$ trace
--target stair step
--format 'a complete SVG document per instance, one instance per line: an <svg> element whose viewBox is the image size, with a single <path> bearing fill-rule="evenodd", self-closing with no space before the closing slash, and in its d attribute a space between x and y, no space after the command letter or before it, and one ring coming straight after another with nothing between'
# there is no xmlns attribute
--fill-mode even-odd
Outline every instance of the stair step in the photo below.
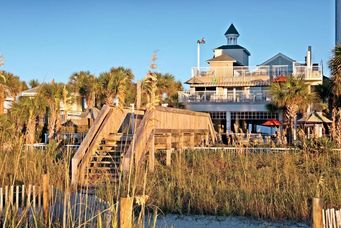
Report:
<svg viewBox="0 0 341 228"><path fill-rule="evenodd" d="M132 134L126 135L128 134L116 133L114 134L110 134L103 139L103 140L108 141L131 141L133 137L133 135Z"/></svg>
<svg viewBox="0 0 341 228"><path fill-rule="evenodd" d="M122 151L120 150L97 150L96 149L95 154L99 155L103 155L101 154L105 155L107 154L110 155L108 154L113 155L118 155L122 154Z"/></svg>
<svg viewBox="0 0 341 228"><path fill-rule="evenodd" d="M96 148L105 149L109 149L107 148L111 149L115 149L120 150L122 147L122 149L127 148L130 146L128 145L116 145L106 144L102 144L100 145Z"/></svg>
<svg viewBox="0 0 341 228"><path fill-rule="evenodd" d="M120 172L117 172L113 173L89 173L89 175L85 177L86 181L87 179L89 183L91 183L95 180L98 179L96 180L103 178L109 178L111 182L115 182L119 180L120 174Z"/></svg>
<svg viewBox="0 0 341 228"><path fill-rule="evenodd" d="M91 161L90 164L113 164L118 165L121 163L117 161L115 161L117 162L113 161Z"/></svg>
<svg viewBox="0 0 341 228"><path fill-rule="evenodd" d="M119 156L115 156L108 154L106 155L102 154L100 155L93 155L93 158L109 158L114 159L121 158L120 154Z"/></svg>
<svg viewBox="0 0 341 228"><path fill-rule="evenodd" d="M104 173L108 171L114 171L114 172L118 170L119 170L119 166L115 167L99 167L93 166L95 167L90 167L88 168L89 172L90 173L99 173L103 172Z"/></svg>

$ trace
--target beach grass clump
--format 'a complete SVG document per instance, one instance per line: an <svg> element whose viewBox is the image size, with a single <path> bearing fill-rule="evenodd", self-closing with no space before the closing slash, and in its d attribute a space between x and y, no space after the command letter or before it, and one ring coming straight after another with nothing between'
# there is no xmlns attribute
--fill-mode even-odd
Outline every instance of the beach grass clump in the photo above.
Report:
<svg viewBox="0 0 341 228"><path fill-rule="evenodd" d="M168 167L159 164L154 174L150 176L147 192L153 203L157 205L165 212L185 214L220 215L232 215L249 216L276 220L281 219L310 220L311 200L320 191L325 204L325 208L341 208L341 157L340 152L327 151L323 153L310 153L306 151L275 153L233 153L221 151L217 152L210 152L198 150L192 150L173 154L172 166Z"/></svg>

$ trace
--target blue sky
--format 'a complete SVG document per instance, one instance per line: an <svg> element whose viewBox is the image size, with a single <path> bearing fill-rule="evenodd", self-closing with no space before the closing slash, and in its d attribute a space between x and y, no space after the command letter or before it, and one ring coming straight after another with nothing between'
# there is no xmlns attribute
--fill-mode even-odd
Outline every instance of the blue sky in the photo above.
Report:
<svg viewBox="0 0 341 228"><path fill-rule="evenodd" d="M274 55L281 52L298 61L303 61L308 44L312 46L314 62L323 60L325 70L334 44L334 0L212 0L208 1L176 0L171 1L153 0L119 1L53 0L0 0L0 55L5 56L5 64L2 69L12 72L25 80L36 79L44 81L56 80L66 82L71 73L82 70L88 70L96 74L107 70L114 66L123 66L132 69L136 79L141 79L148 69L153 51L158 50L158 72L171 73L179 80L183 82L190 77L190 68L196 65L196 40L204 36L207 42L202 48L202 64L212 56L214 48L227 43L224 34L229 25L233 22L240 34L238 43L251 51L250 65L260 64Z"/></svg>

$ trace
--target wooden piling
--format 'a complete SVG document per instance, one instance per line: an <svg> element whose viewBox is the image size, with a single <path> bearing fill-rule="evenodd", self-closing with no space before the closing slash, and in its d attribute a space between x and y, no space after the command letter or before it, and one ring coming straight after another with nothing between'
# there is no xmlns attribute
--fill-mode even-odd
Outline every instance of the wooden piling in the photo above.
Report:
<svg viewBox="0 0 341 228"><path fill-rule="evenodd" d="M167 149L166 152L166 166L171 166L171 160L172 150L171 149Z"/></svg>
<svg viewBox="0 0 341 228"><path fill-rule="evenodd" d="M132 216L133 206L133 198L131 197L123 197L120 199L119 210L119 228L132 228L133 224Z"/></svg>
<svg viewBox="0 0 341 228"><path fill-rule="evenodd" d="M172 148L171 150L172 146L172 138L171 133L167 133L166 144L166 166L170 166L171 164L171 160Z"/></svg>
<svg viewBox="0 0 341 228"><path fill-rule="evenodd" d="M49 198L50 194L49 193L49 178L48 174L44 174L43 177L43 204L44 218L45 224L48 224L49 220Z"/></svg>
<svg viewBox="0 0 341 228"><path fill-rule="evenodd" d="M322 211L322 202L321 198L313 198L312 207L312 227L315 228L323 228Z"/></svg>

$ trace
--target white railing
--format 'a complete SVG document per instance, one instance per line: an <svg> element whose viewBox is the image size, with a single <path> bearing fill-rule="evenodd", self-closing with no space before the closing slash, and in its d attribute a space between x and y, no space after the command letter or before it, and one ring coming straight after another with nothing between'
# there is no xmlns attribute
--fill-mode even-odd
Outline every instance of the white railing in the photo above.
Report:
<svg viewBox="0 0 341 228"><path fill-rule="evenodd" d="M178 93L179 102L186 103L198 103L215 102L220 103L218 102L235 103L241 103L266 102L270 101L270 97L267 91L252 91L237 90L233 91L228 91L221 95L217 95L215 91L203 91L191 93L187 91L182 91Z"/></svg>
<svg viewBox="0 0 341 228"><path fill-rule="evenodd" d="M301 65L296 63L292 66L284 65L278 65L266 66L262 65L258 66L242 66L220 67L193 67L191 72L192 77L199 77L210 76L218 78L222 77L226 79L229 78L242 78L240 77L250 78L254 77L256 78L261 76L264 77L269 77L267 78L283 75L303 76L304 80L322 80L322 71L318 65L308 66Z"/></svg>
<svg viewBox="0 0 341 228"><path fill-rule="evenodd" d="M258 66L254 67L242 66L235 66L233 67L203 67L197 68L199 67L193 67L192 70L192 77L197 76L206 76L223 77L221 76L230 77L241 77L268 76L270 75L269 66Z"/></svg>
<svg viewBox="0 0 341 228"><path fill-rule="evenodd" d="M293 75L297 76L301 76L306 80L322 80L322 76L323 78L322 72L319 66L313 66L309 67L307 66L295 65L293 69Z"/></svg>

